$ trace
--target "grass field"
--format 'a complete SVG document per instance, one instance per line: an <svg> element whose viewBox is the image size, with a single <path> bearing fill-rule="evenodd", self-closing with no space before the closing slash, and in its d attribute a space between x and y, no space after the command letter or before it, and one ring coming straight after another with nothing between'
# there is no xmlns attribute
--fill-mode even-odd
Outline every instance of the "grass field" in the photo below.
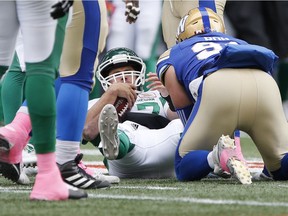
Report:
<svg viewBox="0 0 288 216"><path fill-rule="evenodd" d="M245 216L252 215L275 215L279 216L288 215L288 182L261 181L254 181L252 185L242 185L231 179L206 179L196 182L179 182L174 179L158 180L141 180L139 179L127 180L122 179L118 185L113 185L110 189L87 190L89 198L84 200L57 202L29 201L28 197L31 190L32 184L28 186L23 186L12 183L4 178L0 177L0 216L14 215L19 216L43 215L48 216L70 216L75 215L79 216L86 215L108 216L113 215L117 216L142 215L148 216L153 215L169 215L173 216L180 215L223 215L236 216L241 215ZM244 156L249 160L259 160L259 155L254 146L249 138L242 138ZM86 161L100 160L101 156L84 156ZM86 145L85 150L90 149L92 145Z"/></svg>

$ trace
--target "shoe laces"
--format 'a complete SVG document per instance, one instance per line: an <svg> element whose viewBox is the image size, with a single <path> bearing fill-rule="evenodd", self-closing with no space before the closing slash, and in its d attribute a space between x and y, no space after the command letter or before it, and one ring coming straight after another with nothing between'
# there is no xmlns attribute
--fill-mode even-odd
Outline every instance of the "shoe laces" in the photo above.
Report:
<svg viewBox="0 0 288 216"><path fill-rule="evenodd" d="M75 162L78 167L84 172L89 175L94 177L93 175L93 171L92 173L89 168L84 164L82 160L83 156L82 152L81 154L80 152L75 158Z"/></svg>
<svg viewBox="0 0 288 216"><path fill-rule="evenodd" d="M28 143L25 147L24 150L25 151L28 153L32 153L35 152L35 149L33 144Z"/></svg>

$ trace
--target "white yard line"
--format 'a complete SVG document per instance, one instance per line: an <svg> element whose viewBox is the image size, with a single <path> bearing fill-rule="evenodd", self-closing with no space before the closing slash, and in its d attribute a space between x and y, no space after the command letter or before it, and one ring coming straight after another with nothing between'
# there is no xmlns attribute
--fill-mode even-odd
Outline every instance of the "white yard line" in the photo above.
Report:
<svg viewBox="0 0 288 216"><path fill-rule="evenodd" d="M248 201L234 200L227 200L205 199L201 198L185 197L177 197L171 198L160 196L157 197L153 196L137 196L119 195L97 194L89 194L88 197L90 198L101 199L105 198L106 199L113 199L136 200L158 201L165 202L185 202L203 204L207 204L212 205L210 204L219 205L233 205L254 206L260 206L281 207L288 207L288 203L280 202L272 202L272 203L249 200Z"/></svg>
<svg viewBox="0 0 288 216"><path fill-rule="evenodd" d="M249 200L244 201L240 200L231 200L215 199L211 199L187 197L176 197L156 196L158 197L152 196L122 195L100 194L93 194L89 193L88 198L97 199L116 199L129 200L150 201L173 202L183 202L203 204L224 205L231 205L254 206L258 206L281 207L288 207L288 203L280 202L265 202ZM0 193L30 193L32 189L31 187L25 187L21 188L15 187L0 187ZM115 186L115 188L132 189L138 189L161 190L175 190L180 188L172 187L160 187L154 186L156 187L142 186L144 187L138 186Z"/></svg>
<svg viewBox="0 0 288 216"><path fill-rule="evenodd" d="M141 189L156 190L179 190L179 188L175 187L167 187L151 186L113 186L113 188L124 189Z"/></svg>

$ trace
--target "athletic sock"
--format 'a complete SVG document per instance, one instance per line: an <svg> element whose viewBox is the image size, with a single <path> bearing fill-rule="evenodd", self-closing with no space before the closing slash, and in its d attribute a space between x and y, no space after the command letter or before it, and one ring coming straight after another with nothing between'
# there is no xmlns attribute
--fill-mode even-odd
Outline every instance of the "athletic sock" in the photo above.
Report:
<svg viewBox="0 0 288 216"><path fill-rule="evenodd" d="M33 189L30 195L30 199L43 200L63 200L68 199L69 194L68 187L63 181L58 168L56 164L55 157L55 153L53 152L54 153L38 154L37 155L37 162L38 172L35 179L35 183L34 184Z"/></svg>
<svg viewBox="0 0 288 216"><path fill-rule="evenodd" d="M135 146L131 144L129 139L128 137L123 131L119 130L118 129L118 134L120 143L119 148L119 153L116 159L120 159L124 157L130 150L131 152L131 148Z"/></svg>
<svg viewBox="0 0 288 216"><path fill-rule="evenodd" d="M27 76L25 92L30 118L32 123L34 143L35 150L37 154L42 154L55 151L56 133L56 100L54 86L54 79L49 76L43 75L39 73L31 76Z"/></svg>

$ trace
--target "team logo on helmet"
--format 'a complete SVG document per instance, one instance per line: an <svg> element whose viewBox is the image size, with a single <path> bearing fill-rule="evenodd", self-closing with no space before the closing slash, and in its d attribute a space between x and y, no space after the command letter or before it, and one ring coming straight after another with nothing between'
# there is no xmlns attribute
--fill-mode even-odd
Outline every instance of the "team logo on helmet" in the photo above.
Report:
<svg viewBox="0 0 288 216"><path fill-rule="evenodd" d="M225 33L225 29L224 24L222 20L212 9L203 7L197 7L199 8L191 9L188 13L188 14L183 17L180 22L178 27L176 37L176 41L177 43L189 38L195 35L200 34L211 32L220 32Z"/></svg>

